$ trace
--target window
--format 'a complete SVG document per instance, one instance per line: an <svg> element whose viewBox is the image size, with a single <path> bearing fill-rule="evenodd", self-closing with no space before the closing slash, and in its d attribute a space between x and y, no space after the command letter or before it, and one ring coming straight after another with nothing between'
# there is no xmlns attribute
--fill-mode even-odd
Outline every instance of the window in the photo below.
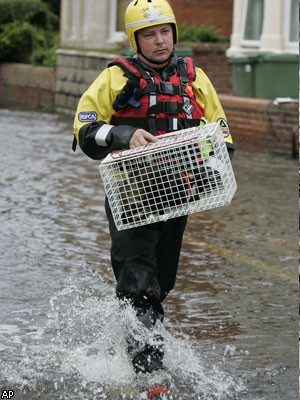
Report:
<svg viewBox="0 0 300 400"><path fill-rule="evenodd" d="M110 3L110 25L109 29L110 35L110 41L115 42L124 40L126 37L125 32L124 19L125 11L129 3L129 0L110 0L109 5Z"/></svg>
<svg viewBox="0 0 300 400"><path fill-rule="evenodd" d="M128 5L129 4L129 0L118 0L117 3L117 31L125 31L124 20L125 12Z"/></svg>
<svg viewBox="0 0 300 400"><path fill-rule="evenodd" d="M284 33L285 45L288 47L298 47L299 27L298 19L299 17L299 5L298 0L285 0L284 4L285 6L284 15L285 13L284 24Z"/></svg>
<svg viewBox="0 0 300 400"><path fill-rule="evenodd" d="M243 40L242 38L243 45L247 46L258 47L259 45L262 32L264 13L264 0L246 0L244 4L243 29Z"/></svg>

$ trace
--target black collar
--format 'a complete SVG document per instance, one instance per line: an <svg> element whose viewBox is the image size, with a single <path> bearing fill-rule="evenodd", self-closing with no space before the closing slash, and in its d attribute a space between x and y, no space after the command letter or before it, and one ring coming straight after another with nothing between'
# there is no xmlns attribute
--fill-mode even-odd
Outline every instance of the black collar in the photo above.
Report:
<svg viewBox="0 0 300 400"><path fill-rule="evenodd" d="M173 53L172 53L166 66L162 68L153 68L144 63L139 59L138 55L135 55L134 57L144 70L147 71L151 73L157 74L165 81L167 81L169 77L173 75L176 71L177 65L177 56Z"/></svg>

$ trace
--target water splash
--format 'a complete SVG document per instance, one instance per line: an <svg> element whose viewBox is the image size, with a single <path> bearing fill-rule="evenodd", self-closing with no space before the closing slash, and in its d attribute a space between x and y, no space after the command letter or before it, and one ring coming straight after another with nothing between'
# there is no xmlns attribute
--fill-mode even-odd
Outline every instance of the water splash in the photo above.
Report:
<svg viewBox="0 0 300 400"><path fill-rule="evenodd" d="M173 333L165 328L162 324L158 325L155 332L150 332L137 322L134 311L130 306L122 307L113 295L104 298L96 291L70 284L51 299L45 327L35 329L21 349L18 364L14 355L12 365L8 363L1 373L1 380L18 387L24 400L37 398L42 394L45 400L49 398L86 400L105 399L143 399L141 393L148 387L159 384L167 385L178 400L218 400L239 398L239 394L243 389L242 383L231 377L215 366L206 364L189 337ZM126 335L128 328L137 340L145 339L149 341L153 335L159 333L165 338L165 370L156 373L135 375L126 351Z"/></svg>

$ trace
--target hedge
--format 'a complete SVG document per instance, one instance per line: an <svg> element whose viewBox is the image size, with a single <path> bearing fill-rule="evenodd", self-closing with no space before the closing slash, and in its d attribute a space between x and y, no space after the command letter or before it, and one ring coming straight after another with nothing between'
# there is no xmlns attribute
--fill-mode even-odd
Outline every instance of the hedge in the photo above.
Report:
<svg viewBox="0 0 300 400"><path fill-rule="evenodd" d="M44 3L40 0L0 0L0 28L5 24L14 22L15 21L29 22L32 25L41 27L47 30L54 30L58 29L59 24L59 20L57 16L53 13L48 5Z"/></svg>
<svg viewBox="0 0 300 400"><path fill-rule="evenodd" d="M58 31L59 23L59 18L51 11L49 6L40 0L0 0L0 62L17 62L30 63L44 65L55 65L55 51L58 45L58 41L59 35Z"/></svg>

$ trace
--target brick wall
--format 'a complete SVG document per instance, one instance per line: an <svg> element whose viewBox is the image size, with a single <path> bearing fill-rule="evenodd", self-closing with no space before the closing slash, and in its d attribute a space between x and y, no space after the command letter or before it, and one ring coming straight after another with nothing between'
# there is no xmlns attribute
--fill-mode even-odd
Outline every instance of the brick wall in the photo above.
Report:
<svg viewBox="0 0 300 400"><path fill-rule="evenodd" d="M71 60L65 55L58 62L57 71L53 68L37 67L19 64L0 64L0 107L14 107L46 111L61 111L74 114L79 97L101 70L110 61L102 56L97 58L92 56L85 61L76 54ZM299 118L298 103L285 103L276 105L272 101L264 99L257 99L233 96L218 93L227 116L234 139L236 149L264 152L269 152L290 157L298 157L298 124ZM56 84L54 79L57 75Z"/></svg>
<svg viewBox="0 0 300 400"><path fill-rule="evenodd" d="M299 116L299 106L298 102L290 103L285 103L276 105L272 101L264 99L258 99L225 95L219 95L219 96L228 120L234 140L236 149L240 149L263 152L268 152L295 158L298 156L298 144L299 136L298 132Z"/></svg>
<svg viewBox="0 0 300 400"><path fill-rule="evenodd" d="M173 9L176 16L176 19L179 24L183 23L188 24L201 25L199 24L214 26L219 34L229 37L232 31L233 1L234 0L168 0Z"/></svg>
<svg viewBox="0 0 300 400"><path fill-rule="evenodd" d="M55 86L56 77L54 68L43 67L20 64L5 64L0 64L0 105L3 107L21 107L25 109L38 109L46 111L50 111L54 109L54 98L53 93Z"/></svg>
<svg viewBox="0 0 300 400"><path fill-rule="evenodd" d="M196 66L202 68L212 82L214 86L218 93L232 94L232 78L231 67L226 56L227 45L221 44L204 43L196 44L190 44L194 54L193 58Z"/></svg>

